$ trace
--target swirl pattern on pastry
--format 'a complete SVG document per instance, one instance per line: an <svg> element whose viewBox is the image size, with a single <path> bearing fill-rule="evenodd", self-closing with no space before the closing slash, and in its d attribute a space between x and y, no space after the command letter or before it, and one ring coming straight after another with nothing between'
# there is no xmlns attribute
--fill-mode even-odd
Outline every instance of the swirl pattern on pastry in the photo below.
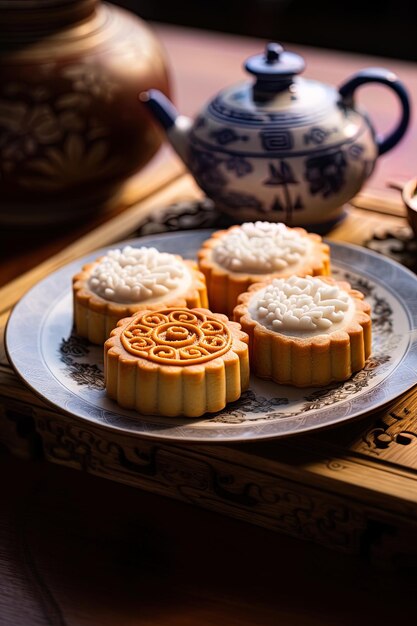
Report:
<svg viewBox="0 0 417 626"><path fill-rule="evenodd" d="M198 312L192 312L182 309L151 312L141 316L140 320L134 321L126 327L121 336L121 341L126 351L133 355L138 356L157 363L173 365L189 365L205 362L223 355L231 348L232 338L229 328L225 323L209 315Z"/></svg>

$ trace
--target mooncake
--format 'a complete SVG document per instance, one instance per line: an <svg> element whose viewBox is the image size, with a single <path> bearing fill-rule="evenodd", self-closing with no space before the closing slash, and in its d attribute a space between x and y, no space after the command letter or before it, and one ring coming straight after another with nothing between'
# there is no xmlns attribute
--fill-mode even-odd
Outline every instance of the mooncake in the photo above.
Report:
<svg viewBox="0 0 417 626"><path fill-rule="evenodd" d="M143 414L160 415L169 417L182 416L193 418L221 410L230 402L237 400L249 384L248 336L242 331L239 324L228 320L226 316L213 313L206 309L168 308L155 311L142 311L129 318L120 321L104 345L105 383L108 396L124 408L133 409Z"/></svg>
<svg viewBox="0 0 417 626"><path fill-rule="evenodd" d="M234 311L234 318L249 336L251 371L259 377L299 387L323 386L333 382L346 380L363 368L371 352L371 325L370 308L362 293L351 288L349 283L335 280L329 277L292 277L285 279L274 279L268 283L253 284L246 293L240 295L238 304Z"/></svg>
<svg viewBox="0 0 417 626"><path fill-rule="evenodd" d="M291 228L282 223L274 223L257 221L231 227L227 230L217 231L203 244L198 254L198 266L206 278L209 302L211 310L224 313L231 317L239 294L245 292L251 284L276 277L281 278L295 274L300 276L313 275L330 275L330 258L329 247L319 235L310 233L301 228Z"/></svg>
<svg viewBox="0 0 417 626"><path fill-rule="evenodd" d="M193 261L184 260L181 256L160 252L155 248L126 246L122 249L109 250L106 255L84 266L81 272L77 273L73 279L74 324L76 333L94 343L102 345L120 319L131 315L139 310L158 308L165 306L204 307L208 306L205 278Z"/></svg>

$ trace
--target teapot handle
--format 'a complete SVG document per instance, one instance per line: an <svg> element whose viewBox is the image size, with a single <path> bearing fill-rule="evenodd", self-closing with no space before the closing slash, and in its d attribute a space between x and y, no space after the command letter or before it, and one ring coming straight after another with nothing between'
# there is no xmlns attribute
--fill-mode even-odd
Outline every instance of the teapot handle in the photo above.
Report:
<svg viewBox="0 0 417 626"><path fill-rule="evenodd" d="M355 90L360 86L366 83L380 83L389 87L396 93L400 101L402 109L402 113L400 121L391 133L384 137L376 137L376 142L378 149L378 156L384 154L396 145L404 135L408 126L410 119L410 101L408 93L404 85L393 72L382 68L368 68L358 72L344 83L339 90L343 103L349 106L353 106L353 98Z"/></svg>

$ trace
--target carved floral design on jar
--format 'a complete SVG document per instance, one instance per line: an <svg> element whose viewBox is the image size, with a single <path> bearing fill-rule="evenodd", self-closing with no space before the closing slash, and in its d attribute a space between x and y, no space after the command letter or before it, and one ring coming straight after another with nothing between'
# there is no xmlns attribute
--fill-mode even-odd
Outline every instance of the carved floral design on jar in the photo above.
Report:
<svg viewBox="0 0 417 626"><path fill-rule="evenodd" d="M100 177L104 175L110 175L113 169L117 164L117 159L109 158L109 143L105 141L88 142L83 139L81 135L71 134L60 147L60 149L52 147L45 150L43 158L32 160L28 165L28 170L33 171L33 176L28 175L21 178L21 183L34 188L54 190L64 188L73 184L78 184L96 177Z"/></svg>
<svg viewBox="0 0 417 626"><path fill-rule="evenodd" d="M110 80L100 68L100 67L93 64L81 64L68 66L62 71L62 76L69 79L72 83L72 87L75 92L79 92L111 102L118 90L118 86L115 82Z"/></svg>
<svg viewBox="0 0 417 626"><path fill-rule="evenodd" d="M10 169L14 163L19 162L35 154L37 150L43 146L53 144L62 138L63 132L58 119L49 104L43 103L37 103L31 106L22 101L13 102L1 99L0 104L0 154L3 161L8 164Z"/></svg>
<svg viewBox="0 0 417 626"><path fill-rule="evenodd" d="M97 98L110 103L119 89L117 83L109 80L101 68L92 64L75 64L65 66L58 77L66 79L68 89L51 97L48 89L42 85L31 87L24 83L9 82L2 86L0 96L0 178L6 178L19 168L17 181L25 187L54 191L95 178L110 175L121 159L110 155L110 129L104 125L94 112L94 103ZM52 65L50 71L57 69Z"/></svg>

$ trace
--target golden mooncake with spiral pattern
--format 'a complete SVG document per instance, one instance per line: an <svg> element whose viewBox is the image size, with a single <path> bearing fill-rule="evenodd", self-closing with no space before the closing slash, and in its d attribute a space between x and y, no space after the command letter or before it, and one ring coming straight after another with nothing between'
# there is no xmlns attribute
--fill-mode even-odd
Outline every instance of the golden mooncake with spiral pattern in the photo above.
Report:
<svg viewBox="0 0 417 626"><path fill-rule="evenodd" d="M230 321L226 316L199 308L190 309L173 307L154 311L142 311L129 318L120 321L104 345L105 381L107 394L122 407L135 410L143 414L159 415L171 417L182 416L193 418L221 410L230 402L237 400L249 384L248 335L241 331L240 324Z"/></svg>

